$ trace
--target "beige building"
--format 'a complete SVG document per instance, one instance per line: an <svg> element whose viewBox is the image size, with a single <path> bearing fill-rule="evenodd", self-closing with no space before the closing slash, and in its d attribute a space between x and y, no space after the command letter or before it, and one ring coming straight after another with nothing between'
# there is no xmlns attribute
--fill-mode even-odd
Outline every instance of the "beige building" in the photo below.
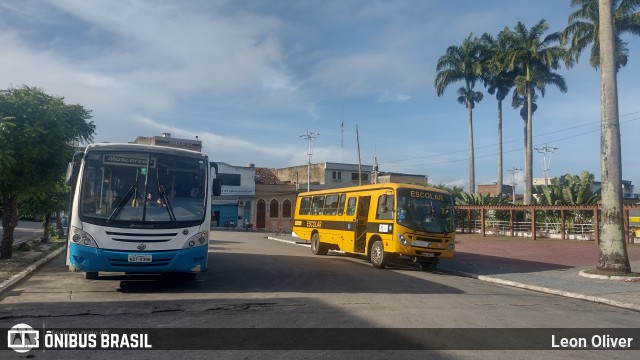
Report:
<svg viewBox="0 0 640 360"><path fill-rule="evenodd" d="M279 179L274 173L275 169L259 168L255 168L255 195L252 201L252 227L255 229L265 229L271 231L280 228L286 232L291 232L293 221L293 214L295 207L297 192L295 184L285 183Z"/></svg>
<svg viewBox="0 0 640 360"><path fill-rule="evenodd" d="M279 180L285 183L295 184L301 192L307 190L307 175L309 172L309 186L311 190L343 187L359 185L361 177L361 184L371 184L371 174L373 170L373 166L367 165L348 164L326 162L313 164L309 167L306 165L277 169L272 170Z"/></svg>

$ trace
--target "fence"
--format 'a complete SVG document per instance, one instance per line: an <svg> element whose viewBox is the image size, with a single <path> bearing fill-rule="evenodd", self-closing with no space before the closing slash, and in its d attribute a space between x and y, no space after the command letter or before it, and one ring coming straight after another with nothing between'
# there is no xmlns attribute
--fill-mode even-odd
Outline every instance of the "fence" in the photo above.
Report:
<svg viewBox="0 0 640 360"><path fill-rule="evenodd" d="M600 228L600 210L597 205L589 206L552 206L520 205L502 206L460 205L456 207L458 213L456 227L462 232L474 232L481 233L484 237L487 233L514 236L530 236L534 241L538 236L553 237L558 237L564 240L568 238L594 240L599 244ZM581 211L593 214L592 222L574 223L572 220L568 227L566 213L576 211ZM624 225L625 241L631 242L629 222L629 210L640 209L640 205L624 205ZM540 212L560 214L560 222L537 221L536 217L541 217ZM494 211L509 212L509 221L495 219L492 215ZM525 213L529 217L524 221L518 221L513 212Z"/></svg>

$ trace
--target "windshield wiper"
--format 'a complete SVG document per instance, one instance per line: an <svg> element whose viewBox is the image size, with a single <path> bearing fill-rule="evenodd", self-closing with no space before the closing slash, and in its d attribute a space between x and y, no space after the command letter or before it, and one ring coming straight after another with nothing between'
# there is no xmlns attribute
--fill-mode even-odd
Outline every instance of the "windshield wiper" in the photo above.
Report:
<svg viewBox="0 0 640 360"><path fill-rule="evenodd" d="M137 189L137 185L132 185L129 189L128 191L118 204L116 206L110 215L107 220L107 223L111 223L112 221L119 213L124 207L124 206L128 201Z"/></svg>
<svg viewBox="0 0 640 360"><path fill-rule="evenodd" d="M165 204L171 220L174 225L177 221L175 215L173 211L172 206L168 197L166 194L166 190L164 186L158 184L158 192Z"/></svg>

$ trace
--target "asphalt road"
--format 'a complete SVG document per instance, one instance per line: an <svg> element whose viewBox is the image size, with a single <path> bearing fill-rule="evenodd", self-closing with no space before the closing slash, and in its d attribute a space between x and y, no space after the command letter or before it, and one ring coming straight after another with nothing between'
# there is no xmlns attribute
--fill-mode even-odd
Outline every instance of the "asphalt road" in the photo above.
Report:
<svg viewBox="0 0 640 360"><path fill-rule="evenodd" d="M308 247L267 240L264 233L213 231L210 246L209 270L190 281L171 281L156 277L129 277L119 274L103 275L97 280L85 280L81 273L69 273L64 265L64 256L59 256L4 294L0 301L0 327L9 328L19 322L39 328L309 328L313 329L334 328L603 328L640 327L640 317L634 312L586 302L501 286L439 272L427 273L413 267L400 265L381 270L373 268L365 259L336 254L325 256L313 256ZM215 358L398 358L425 358L425 352L419 351L314 351L219 351ZM428 357L445 358L601 358L605 352L530 352L431 351ZM137 351L135 358L206 358L212 354L205 351ZM32 353L37 358L86 358L88 351L50 351ZM113 358L125 353L117 351L101 351L90 354L92 358ZM638 355L622 351L607 351L607 358L633 358ZM302 340L291 336L292 345Z"/></svg>

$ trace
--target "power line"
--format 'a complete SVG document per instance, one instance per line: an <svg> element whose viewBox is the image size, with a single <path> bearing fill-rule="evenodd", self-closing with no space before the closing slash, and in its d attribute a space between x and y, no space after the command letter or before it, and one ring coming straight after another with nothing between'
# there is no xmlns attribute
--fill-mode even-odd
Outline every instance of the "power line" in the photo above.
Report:
<svg viewBox="0 0 640 360"><path fill-rule="evenodd" d="M395 163L416 160L432 158L436 156L443 156L469 152L468 149L435 154L428 156L423 156L419 157L387 161L381 162L381 165L396 167L409 167L435 165L458 162L464 161L468 161L468 158L465 158L450 160L417 164L391 165ZM534 138L537 138L548 135L576 129L587 126L601 123L599 121L579 125L535 135ZM591 130L554 140L550 142L559 142L599 131L602 129L598 128L598 129ZM475 149L492 148L497 146L498 143L494 144L475 147ZM505 144L516 142L522 142L524 138L502 141ZM620 122L620 125L640 120L640 118L634 118ZM475 158L480 158L496 156L497 152L480 156L475 156ZM518 151L523 151L522 147L507 151L503 151L503 154ZM619 117L640 113L639 111L619 116Z"/></svg>

